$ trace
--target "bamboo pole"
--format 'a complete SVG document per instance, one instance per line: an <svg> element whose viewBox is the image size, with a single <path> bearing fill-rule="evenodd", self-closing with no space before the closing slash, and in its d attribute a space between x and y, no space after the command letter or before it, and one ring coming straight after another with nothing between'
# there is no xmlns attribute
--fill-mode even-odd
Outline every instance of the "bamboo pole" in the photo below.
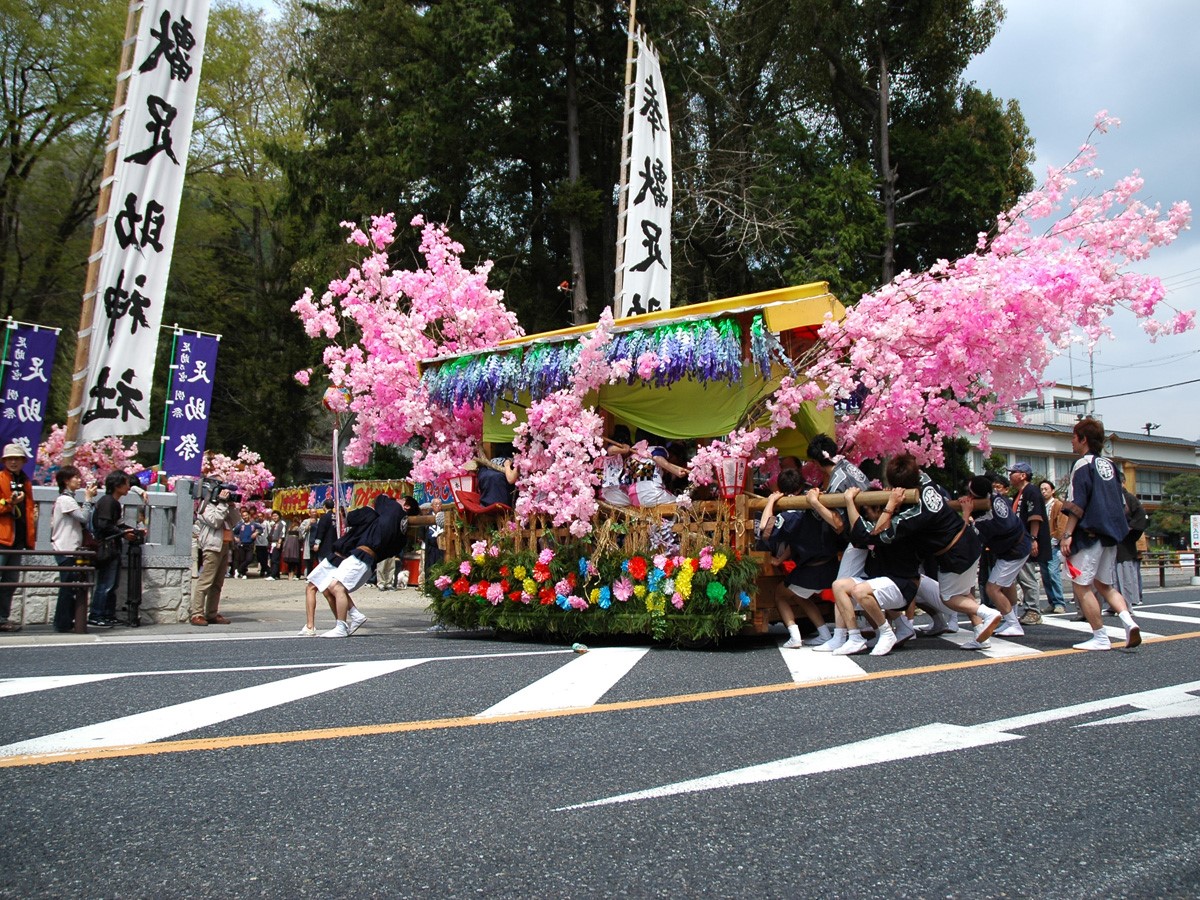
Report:
<svg viewBox="0 0 1200 900"><path fill-rule="evenodd" d="M625 73L624 102L622 126L620 173L619 181L614 302L615 316L619 318L627 314L621 303L623 291L623 274L627 233L627 212L628 172L630 160L630 120L632 115L634 47L634 37L636 26L636 10L637 0L630 0L630 15L627 41Z"/></svg>
<svg viewBox="0 0 1200 900"><path fill-rule="evenodd" d="M884 506L890 498L892 492L883 490L861 492L858 496L855 504L860 508L870 505ZM790 495L779 498L775 504L775 509L780 511L795 510L806 510L812 508L805 495ZM845 495L840 493L820 495L821 504L830 509L844 509L847 505ZM752 512L761 512L767 502L766 498L754 497L749 500L748 507ZM909 488L905 493L903 504L910 505L918 502L918 490ZM985 498L975 500L973 508L975 512L987 511L991 502ZM957 498L947 502L951 508L957 511L961 508Z"/></svg>
<svg viewBox="0 0 1200 900"><path fill-rule="evenodd" d="M90 357L90 347L99 273L116 166L120 135L132 66L142 0L130 0L120 60L102 176L82 301L73 375L62 454L63 465L72 462L75 454L85 400L84 392Z"/></svg>

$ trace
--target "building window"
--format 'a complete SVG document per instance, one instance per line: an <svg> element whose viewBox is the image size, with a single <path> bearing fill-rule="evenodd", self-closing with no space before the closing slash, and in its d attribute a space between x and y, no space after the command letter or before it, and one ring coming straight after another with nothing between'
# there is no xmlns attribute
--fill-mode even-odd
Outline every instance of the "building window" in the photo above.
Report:
<svg viewBox="0 0 1200 900"><path fill-rule="evenodd" d="M1139 468L1136 472L1136 494L1139 499L1144 501L1161 502L1163 498L1163 489L1165 484L1179 473L1143 468Z"/></svg>
<svg viewBox="0 0 1200 900"><path fill-rule="evenodd" d="M1027 463L1033 471L1033 477L1035 481L1048 474L1052 471L1047 457L1040 455L1031 455L1018 453L1015 454L1014 463Z"/></svg>

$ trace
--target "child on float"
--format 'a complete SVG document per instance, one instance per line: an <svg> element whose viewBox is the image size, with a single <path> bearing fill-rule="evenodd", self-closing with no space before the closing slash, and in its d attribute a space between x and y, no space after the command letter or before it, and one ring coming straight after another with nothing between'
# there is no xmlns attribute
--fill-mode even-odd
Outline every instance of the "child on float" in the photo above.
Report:
<svg viewBox="0 0 1200 900"><path fill-rule="evenodd" d="M607 452L596 461L600 472L601 482L599 495L601 500L613 506L626 507L632 505L628 489L631 482L627 469L627 458L631 451L631 435L627 425L617 425L613 429L610 437L604 438Z"/></svg>
<svg viewBox="0 0 1200 900"><path fill-rule="evenodd" d="M992 606L1002 613L1002 621L994 633L998 636L1023 636L1024 631L1015 611L1017 599L1016 581L1031 552L1031 538L1020 518L1014 511L1006 494L996 492L992 478L987 475L980 475L970 478L966 494L971 500L986 499L990 505L986 512L973 518L973 523L983 543L991 553L992 561L985 587L985 593Z"/></svg>
<svg viewBox="0 0 1200 900"><path fill-rule="evenodd" d="M756 529L756 536L772 555L772 562L779 567L789 560L794 566L776 586L774 598L780 618L788 629L789 637L782 647L793 650L803 645L793 605L817 627L817 636L809 639L810 646L818 647L832 638L832 633L814 599L830 587L837 570L837 535L818 515L802 510L775 511L775 503L785 495L796 495L804 486L803 475L796 469L785 469L779 473L777 485L780 489L769 495Z"/></svg>
<svg viewBox="0 0 1200 900"><path fill-rule="evenodd" d="M677 477L687 477L688 468L670 462L668 449L657 442L657 437L640 433L641 440L630 448L626 462L626 469L630 482L627 489L631 505L635 507L651 507L675 502L675 495L664 485L663 472L668 473Z"/></svg>

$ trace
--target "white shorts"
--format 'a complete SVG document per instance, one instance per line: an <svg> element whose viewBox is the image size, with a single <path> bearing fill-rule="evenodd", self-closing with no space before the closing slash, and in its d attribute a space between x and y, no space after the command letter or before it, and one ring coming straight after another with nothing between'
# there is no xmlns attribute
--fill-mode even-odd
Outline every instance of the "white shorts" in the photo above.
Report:
<svg viewBox="0 0 1200 900"><path fill-rule="evenodd" d="M352 593L370 578L371 566L354 556L346 557L336 568L328 560L322 560L307 578L318 590L324 592L334 580L342 584L348 593Z"/></svg>
<svg viewBox="0 0 1200 900"><path fill-rule="evenodd" d="M601 488L601 499L614 506L626 507L631 505L630 497L628 492L625 488L618 485L610 485Z"/></svg>
<svg viewBox="0 0 1200 900"><path fill-rule="evenodd" d="M821 588L808 588L797 585L787 585L788 590L800 598L809 598L818 597L821 592Z"/></svg>
<svg viewBox="0 0 1200 900"><path fill-rule="evenodd" d="M637 507L650 507L675 502L675 496L660 483L652 481L640 481L627 486L631 505Z"/></svg>
<svg viewBox="0 0 1200 900"><path fill-rule="evenodd" d="M1012 586L1028 559L1028 555L1017 560L999 560L994 563L988 575L988 581L1004 588Z"/></svg>
<svg viewBox="0 0 1200 900"><path fill-rule="evenodd" d="M865 577L865 566L870 551L853 546L847 546L842 555L837 575L837 579L852 577L861 580Z"/></svg>
<svg viewBox="0 0 1200 900"><path fill-rule="evenodd" d="M971 595L978 585L978 559L962 573L956 573L943 570L939 571L937 579L942 600L946 601L958 596Z"/></svg>
<svg viewBox="0 0 1200 900"><path fill-rule="evenodd" d="M1086 549L1074 551L1069 558L1069 563L1079 570L1079 574L1072 576L1073 583L1083 586L1088 586L1097 581L1105 585L1115 584L1116 568L1116 545L1106 547L1097 541Z"/></svg>
<svg viewBox="0 0 1200 900"><path fill-rule="evenodd" d="M877 603L883 610L901 610L907 608L908 602L904 598L900 589L892 579L884 577L870 579L865 582L871 589Z"/></svg>

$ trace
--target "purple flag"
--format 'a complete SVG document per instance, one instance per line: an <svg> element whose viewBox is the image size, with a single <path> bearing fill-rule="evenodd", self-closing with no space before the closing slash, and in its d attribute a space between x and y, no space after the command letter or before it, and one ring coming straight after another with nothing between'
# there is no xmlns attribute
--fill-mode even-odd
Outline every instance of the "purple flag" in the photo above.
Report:
<svg viewBox="0 0 1200 900"><path fill-rule="evenodd" d="M33 476L47 408L51 373L55 356L58 330L10 322L8 348L2 383L3 403L0 419L0 446L15 442L23 446L30 458L23 469L29 477Z"/></svg>
<svg viewBox="0 0 1200 900"><path fill-rule="evenodd" d="M176 354L173 367L171 395L168 399L167 429L162 469L171 476L200 476L206 439L219 337L180 333L176 340Z"/></svg>

